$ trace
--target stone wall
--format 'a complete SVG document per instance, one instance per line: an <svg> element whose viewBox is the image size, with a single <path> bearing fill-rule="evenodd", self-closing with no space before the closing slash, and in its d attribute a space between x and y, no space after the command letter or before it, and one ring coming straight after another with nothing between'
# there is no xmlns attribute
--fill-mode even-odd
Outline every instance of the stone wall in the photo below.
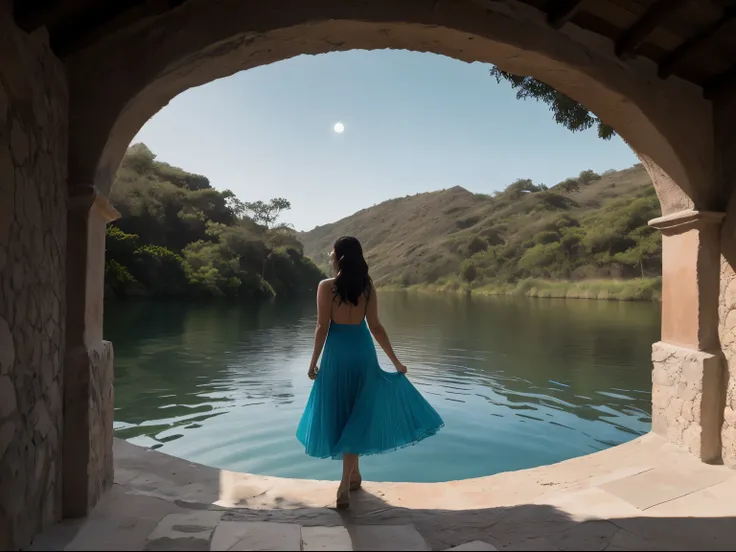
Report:
<svg viewBox="0 0 736 552"><path fill-rule="evenodd" d="M15 27L4 3L0 3L0 549L12 549L28 545L34 534L61 516L62 368L64 356L66 193L68 106L66 82L62 65L51 53L43 33L28 36Z"/></svg>
<svg viewBox="0 0 736 552"><path fill-rule="evenodd" d="M726 383L726 399L722 432L723 460L726 465L736 468L736 273L734 269L736 265L736 196L729 205L721 236L721 263L719 313L719 331L722 350L725 358L727 369L725 375Z"/></svg>
<svg viewBox="0 0 736 552"><path fill-rule="evenodd" d="M736 98L732 93L730 96L718 98L714 105L715 138L716 148L716 174L719 179L722 200L726 207L726 217L722 228L720 241L721 257L719 311L719 336L727 368L725 376L726 394L722 434L723 452L723 461L727 465L736 469L736 270L736 129L732 123L736 118Z"/></svg>
<svg viewBox="0 0 736 552"><path fill-rule="evenodd" d="M722 433L722 457L725 464L736 469L736 378L733 373L736 365L736 274L733 267L724 256L721 267L721 299L719 316L720 320L720 332L723 351L728 369L725 375L726 379L726 400Z"/></svg>

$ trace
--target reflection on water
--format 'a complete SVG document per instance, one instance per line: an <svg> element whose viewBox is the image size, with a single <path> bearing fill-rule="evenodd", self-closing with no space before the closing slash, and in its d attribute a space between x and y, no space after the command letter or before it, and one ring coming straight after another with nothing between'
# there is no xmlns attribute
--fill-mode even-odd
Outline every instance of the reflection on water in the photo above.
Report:
<svg viewBox="0 0 736 552"><path fill-rule="evenodd" d="M447 426L436 436L410 449L363 459L366 478L382 481L438 481L473 477L546 464L596 451L631 439L650 430L650 347L659 334L659 307L653 304L574 300L540 300L521 298L477 299L455 295L381 294L380 313L400 357L409 366L411 379L444 418ZM105 336L115 344L116 366L115 415L117 436L197 462L238 471L292 477L339 479L339 462L308 459L293 435L311 386L306 374L311 353L315 313L314 302L295 305L268 304L257 309L245 306L145 302L106 305ZM391 365L381 351L378 355L386 369Z"/></svg>

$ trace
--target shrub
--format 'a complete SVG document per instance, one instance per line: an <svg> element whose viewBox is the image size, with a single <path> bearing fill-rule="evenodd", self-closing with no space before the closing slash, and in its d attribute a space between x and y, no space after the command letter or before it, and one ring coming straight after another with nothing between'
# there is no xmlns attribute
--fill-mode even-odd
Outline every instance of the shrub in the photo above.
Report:
<svg viewBox="0 0 736 552"><path fill-rule="evenodd" d="M468 245L468 250L471 255L484 251L489 247L489 243L485 240L479 236L475 236Z"/></svg>

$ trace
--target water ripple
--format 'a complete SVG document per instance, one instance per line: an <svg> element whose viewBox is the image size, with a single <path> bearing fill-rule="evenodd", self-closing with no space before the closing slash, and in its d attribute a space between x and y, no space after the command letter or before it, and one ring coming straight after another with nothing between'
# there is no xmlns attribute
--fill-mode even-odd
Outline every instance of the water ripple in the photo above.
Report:
<svg viewBox="0 0 736 552"><path fill-rule="evenodd" d="M386 294L381 300L382 316L398 354L409 367L409 378L445 418L446 426L438 435L417 446L390 455L364 458L364 469L372 480L436 481L473 477L555 462L621 443L650 429L649 350L658 333L656 306L585 301L567 302L520 300L486 301ZM106 306L106 331L116 347L116 378L115 433L120 437L198 462L229 469L281 476L339 479L339 463L307 458L293 435L312 384L305 376L312 348L314 309L312 301L305 305L267 306L256 310L224 305L139 304ZM382 368L392 370L386 356L379 351Z"/></svg>

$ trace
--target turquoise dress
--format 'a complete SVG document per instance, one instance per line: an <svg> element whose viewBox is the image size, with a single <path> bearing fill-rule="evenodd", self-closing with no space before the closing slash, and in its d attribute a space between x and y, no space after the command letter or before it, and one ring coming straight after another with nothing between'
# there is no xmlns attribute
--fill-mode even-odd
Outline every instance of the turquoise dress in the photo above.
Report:
<svg viewBox="0 0 736 552"><path fill-rule="evenodd" d="M364 319L360 324L339 324L331 322L318 373L307 404L297 430L297 438L305 447L307 454L313 457L341 459L343 454L369 455L382 453L413 445L437 432L444 424L441 417L404 375L398 372L389 373L382 370L379 365L373 340Z"/></svg>

